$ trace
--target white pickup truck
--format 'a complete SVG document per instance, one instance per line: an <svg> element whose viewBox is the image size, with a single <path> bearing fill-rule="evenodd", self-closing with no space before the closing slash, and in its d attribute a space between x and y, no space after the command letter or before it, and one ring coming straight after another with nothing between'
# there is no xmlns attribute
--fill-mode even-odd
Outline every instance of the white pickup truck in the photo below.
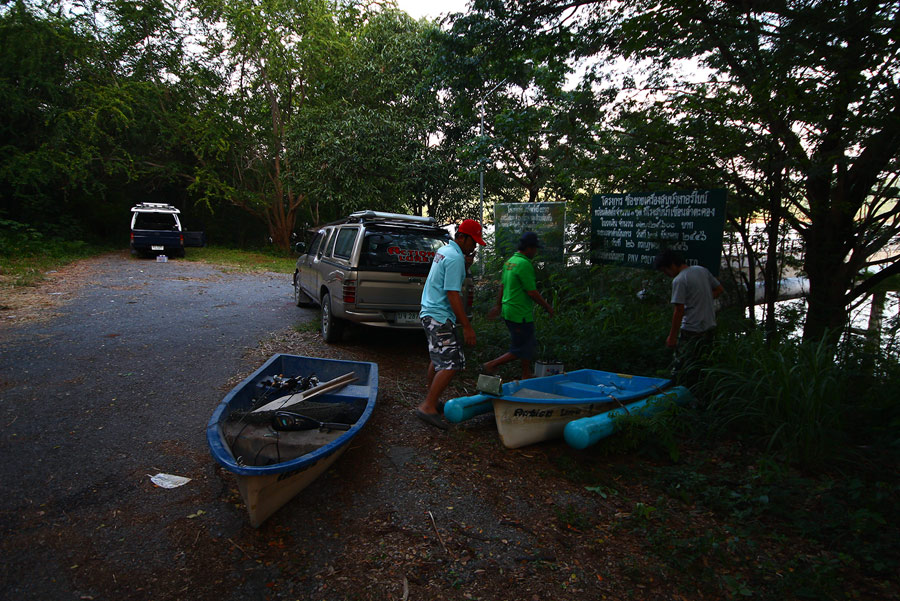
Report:
<svg viewBox="0 0 900 601"><path fill-rule="evenodd" d="M206 245L205 232L184 232L179 216L180 210L171 205L162 203L142 203L132 207L131 232L130 246L132 253L143 256L162 255L177 257L185 257L185 247L201 247Z"/></svg>

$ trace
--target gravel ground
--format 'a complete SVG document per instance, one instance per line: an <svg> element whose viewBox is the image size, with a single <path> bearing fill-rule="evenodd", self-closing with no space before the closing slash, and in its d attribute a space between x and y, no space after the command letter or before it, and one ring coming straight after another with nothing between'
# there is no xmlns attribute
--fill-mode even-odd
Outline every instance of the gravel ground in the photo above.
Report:
<svg viewBox="0 0 900 601"><path fill-rule="evenodd" d="M5 326L0 333L0 479L4 492L0 506L4 556L0 598L59 599L97 595L91 573L99 560L122 564L108 567L108 576L138 568L152 578L164 579L181 547L165 535L174 522L200 509L199 498L216 499L223 485L214 475L205 447L204 426L233 376L253 369L244 355L263 338L293 323L315 317L316 312L293 307L287 275L229 273L215 267L182 261L156 262L116 254L86 262L44 286L46 294L70 299L53 307L55 318ZM160 471L196 478L190 485L172 491L155 488L147 477ZM134 597L151 597L131 591Z"/></svg>
<svg viewBox="0 0 900 601"><path fill-rule="evenodd" d="M62 600L66 599L244 601L276 599L333 600L696 600L731 599L746 594L727 585L753 573L759 599L786 599L777 583L794 557L818 557L827 551L800 536L780 543L775 536L741 546L728 514L722 519L701 504L676 499L653 484L653 460L609 449L574 450L557 440L510 451L500 444L492 416L482 416L442 432L421 423L410 414L424 393L425 345L421 333L359 329L340 344L324 345L316 332L292 326L318 317L315 311L293 307L287 275L244 274L182 261L158 263L117 254L75 264L54 274L39 288L4 298L0 309L0 600ZM204 427L223 395L273 354L278 352L378 362L379 400L371 421L332 468L257 529L250 528L234 478L210 459ZM716 449L684 447L686 464L714 463L712 471L727 469L741 449L724 443ZM854 599L899 599L896 587L852 572ZM157 472L189 477L192 481L176 489L157 488L149 479ZM472 393L475 370L458 376L447 397ZM708 540L727 541L718 551L702 546Z"/></svg>
<svg viewBox="0 0 900 601"><path fill-rule="evenodd" d="M424 392L425 345L421 333L356 330L340 345L324 346L316 332L296 332L291 325L318 317L315 311L293 307L285 275L230 273L216 267L180 261L135 260L122 253L84 262L55 276L32 295L55 294L62 299L22 320L6 319L0 334L0 477L4 492L0 506L2 599L466 599L483 598L532 600L580 596L587 574L556 528L546 529L559 505L593 511L580 490L557 489L553 479L534 479L561 446L511 452L499 446L492 418L486 415L444 433L419 423L410 413ZM249 527L234 479L211 460L203 431L213 409L232 386L277 352L378 361L381 374L379 404L370 425L332 469L256 530ZM157 488L148 478L158 472L190 477L189 484L175 489ZM469 392L462 377L453 395Z"/></svg>

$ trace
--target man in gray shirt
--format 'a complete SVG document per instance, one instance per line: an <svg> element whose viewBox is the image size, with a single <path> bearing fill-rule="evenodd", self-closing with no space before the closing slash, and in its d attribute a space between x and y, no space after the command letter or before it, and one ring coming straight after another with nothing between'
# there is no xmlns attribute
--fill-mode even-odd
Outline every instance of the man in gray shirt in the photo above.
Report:
<svg viewBox="0 0 900 601"><path fill-rule="evenodd" d="M685 383L695 383L699 373L696 363L706 352L713 339L716 325L714 301L724 290L719 281L703 266L688 266L679 254L667 249L655 258L654 267L673 279L671 301L674 307L672 321L666 344L669 348L675 349L675 365L673 369Z"/></svg>

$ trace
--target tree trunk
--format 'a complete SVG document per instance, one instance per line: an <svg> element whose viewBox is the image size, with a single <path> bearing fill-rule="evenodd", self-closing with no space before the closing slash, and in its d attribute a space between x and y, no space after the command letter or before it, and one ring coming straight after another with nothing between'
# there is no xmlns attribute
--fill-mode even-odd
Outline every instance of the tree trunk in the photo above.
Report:
<svg viewBox="0 0 900 601"><path fill-rule="evenodd" d="M778 334L775 307L778 296L782 270L778 249L782 219L782 198L784 186L783 170L779 167L773 174L772 182L769 188L769 213L766 225L766 262L764 270L765 300L766 304L765 333L767 344L773 345Z"/></svg>
<svg viewBox="0 0 900 601"><path fill-rule="evenodd" d="M844 260L847 254L843 247L843 241L853 238L851 232L842 231L843 228L832 220L823 220L827 223L813 223L808 232L806 243L805 270L809 279L808 309L803 334L803 340L818 340L825 339L831 343L837 343L848 319L846 303L846 295L852 283L854 271Z"/></svg>
<svg viewBox="0 0 900 601"><path fill-rule="evenodd" d="M868 342L877 349L880 345L883 319L886 297L886 290L880 290L873 293L872 298L867 333Z"/></svg>

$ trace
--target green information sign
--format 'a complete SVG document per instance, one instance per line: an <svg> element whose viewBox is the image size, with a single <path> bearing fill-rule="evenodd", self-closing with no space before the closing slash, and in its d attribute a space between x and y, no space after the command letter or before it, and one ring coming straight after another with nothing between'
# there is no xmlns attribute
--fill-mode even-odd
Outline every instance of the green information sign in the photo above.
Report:
<svg viewBox="0 0 900 601"><path fill-rule="evenodd" d="M512 255L516 250L521 235L527 231L535 231L544 247L539 253L544 258L555 258L562 259L564 251L564 242L566 202L528 202L524 203L495 204L495 224L497 253L502 256Z"/></svg>
<svg viewBox="0 0 900 601"><path fill-rule="evenodd" d="M636 267L650 268L655 256L665 248L681 252L688 264L705 266L717 277L720 266L725 218L726 191L720 189L686 191L595 195L592 200L592 257L602 262L621 264Z"/></svg>

